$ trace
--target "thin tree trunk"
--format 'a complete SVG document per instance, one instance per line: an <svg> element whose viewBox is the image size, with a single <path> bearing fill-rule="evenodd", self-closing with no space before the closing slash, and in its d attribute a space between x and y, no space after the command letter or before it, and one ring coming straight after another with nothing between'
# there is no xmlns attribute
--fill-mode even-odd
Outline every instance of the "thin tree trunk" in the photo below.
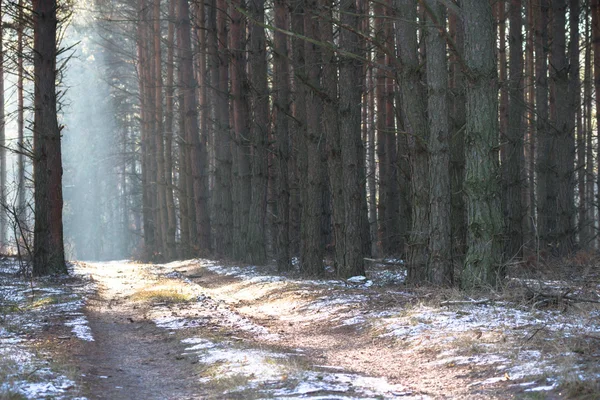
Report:
<svg viewBox="0 0 600 400"><path fill-rule="evenodd" d="M274 31L273 63L274 71L274 90L275 130L276 150L277 158L275 159L274 186L276 200L274 204L275 226L276 233L274 242L277 265L280 272L290 270L292 266L291 261L290 236L290 188L289 177L290 143L289 118L291 114L290 101L290 69L287 36L279 31ZM285 0L275 0L275 26L280 29L289 30L289 13L288 6Z"/></svg>
<svg viewBox="0 0 600 400"><path fill-rule="evenodd" d="M536 189L537 209L537 220L538 250L545 250L550 240L549 234L555 227L554 221L550 218L554 205L555 199L549 191L548 182L550 172L549 157L551 142L551 138L549 134L549 109L548 100L549 96L548 85L548 21L549 7L548 0L541 0L537 9L535 50L536 56L536 113L537 117L536 124L536 159L537 181Z"/></svg>
<svg viewBox="0 0 600 400"><path fill-rule="evenodd" d="M25 149L24 134L24 73L23 56L24 47L23 32L25 23L23 9L23 0L19 0L18 9L17 34L17 136L18 156L17 160L18 178L18 201L19 219L21 224L25 223L26 200L25 193L25 157L24 153Z"/></svg>
<svg viewBox="0 0 600 400"><path fill-rule="evenodd" d="M165 99L165 122L164 126L165 138L165 176L167 219L166 240L167 250L166 254L168 259L174 259L177 257L176 240L176 214L174 196L172 147L174 131L174 59L175 37L175 14L176 0L169 0L169 14L167 44L167 65L166 76Z"/></svg>
<svg viewBox="0 0 600 400"><path fill-rule="evenodd" d="M165 161L163 113L163 89L161 47L161 37L160 0L154 0L153 6L154 12L153 40L154 42L154 64L155 89L154 97L155 111L154 115L155 121L156 174L157 188L157 216L158 214L157 226L158 236L160 239L157 250L166 255L167 251L167 231L168 221L166 193L167 189L165 181Z"/></svg>

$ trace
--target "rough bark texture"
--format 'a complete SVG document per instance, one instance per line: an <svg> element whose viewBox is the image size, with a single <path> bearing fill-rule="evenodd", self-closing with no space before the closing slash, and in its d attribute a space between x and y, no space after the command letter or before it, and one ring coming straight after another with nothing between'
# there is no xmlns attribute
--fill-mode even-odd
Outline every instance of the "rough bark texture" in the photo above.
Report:
<svg viewBox="0 0 600 400"><path fill-rule="evenodd" d="M452 260L455 267L463 264L466 251L466 217L463 188L465 164L464 143L466 118L465 97L466 83L460 59L464 54L464 29L461 18L452 12L449 16L450 33L454 41L458 54L450 52L450 72L451 100L449 109L451 126L450 149L451 199L452 204L451 217L452 240L453 250Z"/></svg>
<svg viewBox="0 0 600 400"><path fill-rule="evenodd" d="M453 269L451 261L451 220L450 171L448 107L448 78L445 39L440 32L440 22L445 20L444 7L435 0L428 0L427 4L432 12L428 20L428 32L426 37L427 55L428 111L429 133L429 150L430 154L429 165L430 216L429 233L429 262L427 268L427 282L439 285L451 285L453 278Z"/></svg>
<svg viewBox="0 0 600 400"><path fill-rule="evenodd" d="M320 67L321 61L320 46L314 43L305 42L305 78L308 89L306 99L306 161L305 168L306 183L302 189L301 246L300 268L305 275L317 275L323 272L324 243L323 238L322 220L324 211L323 197L325 178L325 166L323 162L324 143L321 139L321 121L322 103L320 99ZM305 1L304 32L307 37L319 40L319 30L318 19L314 17L313 12L318 9L316 0Z"/></svg>
<svg viewBox="0 0 600 400"><path fill-rule="evenodd" d="M508 112L507 131L503 133L503 141L504 157L502 158L503 208L506 232L506 240L504 250L504 256L506 260L522 257L523 234L522 223L523 214L521 184L523 145L523 116L524 108L523 85L523 50L521 33L522 27L521 0L511 0L509 10L510 27L509 36L509 46L510 58L508 88L509 103Z"/></svg>
<svg viewBox="0 0 600 400"><path fill-rule="evenodd" d="M400 78L400 86L402 94L402 104L405 120L404 126L409 142L411 173L412 223L409 239L408 248L409 280L413 282L423 282L426 278L426 270L428 262L429 211L429 169L427 145L429 138L426 110L427 110L426 97L423 87L423 72L418 57L417 29L415 24L417 11L415 3L411 0L395 0L401 18L397 23L397 28L396 32L398 43L402 43L399 50L402 67Z"/></svg>
<svg viewBox="0 0 600 400"><path fill-rule="evenodd" d="M232 167L228 96L229 92L228 85L227 20L227 2L223 0L212 0L209 15L209 38L212 94L213 104L213 118L216 130L214 143L215 147L216 166L214 196L215 232L215 248L218 255L223 256L229 256L232 252L232 200L231 187Z"/></svg>
<svg viewBox="0 0 600 400"><path fill-rule="evenodd" d="M343 193L344 189L342 157L342 141L341 137L342 131L340 125L342 118L338 119L338 67L334 52L331 48L325 47L322 50L323 77L322 82L323 104L322 125L326 140L328 174L331 199L333 235L334 267L338 273L344 268L346 248L345 233L347 228L345 224L345 205ZM329 43L333 43L333 27L331 22L331 0L320 0L319 4L321 17L320 22L320 40Z"/></svg>
<svg viewBox="0 0 600 400"><path fill-rule="evenodd" d="M552 244L553 250L557 255L566 256L574 250L574 239L575 235L574 218L575 214L574 201L574 110L569 102L569 65L567 61L566 44L566 0L552 0L552 41L550 58L552 67L550 77L553 86L555 105L551 107L554 111L552 116L553 127L555 131L556 141L551 153L555 166L553 184L557 185L557 225Z"/></svg>
<svg viewBox="0 0 600 400"><path fill-rule="evenodd" d="M266 222L268 175L268 154L267 150L269 129L269 94L267 78L267 62L265 28L258 24L265 22L265 0L249 0L249 13L256 22L249 25L250 55L249 73L251 82L252 104L251 133L252 137L252 193L247 240L248 242L246 260L251 263L260 265L266 263Z"/></svg>
<svg viewBox="0 0 600 400"><path fill-rule="evenodd" d="M61 143L60 130L57 119L56 70L56 61L57 47L56 34L57 30L56 1L52 0L45 1L33 0L34 51L34 72L35 82L34 103L35 109L34 130L34 169L35 215L33 267L33 275L43 275L67 272L64 253L62 213L63 204L62 189L62 178Z"/></svg>
<svg viewBox="0 0 600 400"><path fill-rule="evenodd" d="M495 41L491 6L487 1L473 0L465 0L463 4L465 33L465 61L470 74L467 89L467 116L465 153L466 165L464 189L468 215L467 250L464 270L461 277L462 287L469 288L487 285L495 286L500 272L500 264L502 260L502 235L503 231L498 176L499 170L497 154L498 131L496 78Z"/></svg>
<svg viewBox="0 0 600 400"><path fill-rule="evenodd" d="M364 78L363 72L364 68L363 63L357 59L341 56L339 73L340 81L346 83L339 88L339 115L341 138L341 149L343 182L344 220L344 254L342 262L338 262L337 274L343 278L358 275L364 275L364 259L365 255L364 237L368 236L368 227L364 224L367 209L366 204L364 180L364 163L360 163L364 158L364 147L361 137L360 103L362 95ZM359 36L354 32L359 30L362 17L354 0L342 0L340 4L341 22L346 29L342 28L340 34L340 46L345 52L357 55L361 55L361 44Z"/></svg>
<svg viewBox="0 0 600 400"><path fill-rule="evenodd" d="M290 99L290 69L287 36L277 30L274 34L274 48L273 59L274 75L274 93L275 125L276 154L274 180L276 201L274 205L275 231L275 256L279 271L286 271L291 269L290 228L290 189L289 176L290 144L289 119L291 114ZM289 30L289 12L286 0L275 0L275 27L285 30Z"/></svg>
<svg viewBox="0 0 600 400"><path fill-rule="evenodd" d="M246 259L247 255L249 219L251 199L251 148L250 143L249 94L248 79L246 71L246 25L245 20L240 12L234 8L231 12L230 41L229 49L232 54L230 68L232 107L232 116L235 144L233 158L233 174L234 184L232 190L232 194L234 210L233 219L233 258L241 260ZM236 1L235 6L242 6L242 1Z"/></svg>

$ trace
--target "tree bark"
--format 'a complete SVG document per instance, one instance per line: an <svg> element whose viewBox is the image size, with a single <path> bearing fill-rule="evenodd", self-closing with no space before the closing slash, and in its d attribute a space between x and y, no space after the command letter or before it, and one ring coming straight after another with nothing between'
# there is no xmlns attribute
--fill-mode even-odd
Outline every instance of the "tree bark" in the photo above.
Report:
<svg viewBox="0 0 600 400"><path fill-rule="evenodd" d="M412 282L423 282L426 278L428 259L429 213L429 158L427 146L429 139L429 134L426 113L427 107L426 97L423 87L423 70L419 62L416 22L417 11L415 3L410 0L396 0L396 6L401 17L396 26L397 41L403 45L399 46L400 59L402 67L399 83L402 93L402 102L405 132L408 136L410 156L411 172L412 222L408 246L408 279Z"/></svg>
<svg viewBox="0 0 600 400"><path fill-rule="evenodd" d="M56 0L33 0L34 52L34 72L35 80L34 103L35 107L34 126L34 168L35 214L33 267L33 275L43 275L67 272L64 252L62 210L63 206L62 185L61 138L57 117L56 72L57 45L56 36L57 29Z"/></svg>
<svg viewBox="0 0 600 400"><path fill-rule="evenodd" d="M470 288L490 285L495 286L501 273L502 249L502 235L503 231L498 176L499 170L497 152L498 143L497 94L497 79L492 11L488 1L466 0L463 3L465 34L465 62L470 74L466 93L467 105L467 117L465 155L466 165L464 186L468 220L467 231L467 252L464 269L461 276L461 285L465 288Z"/></svg>
<svg viewBox="0 0 600 400"><path fill-rule="evenodd" d="M268 174L268 154L267 150L269 130L269 94L267 78L267 61L265 28L259 24L265 21L265 0L249 0L249 13L257 23L252 23L249 28L250 56L249 74L252 85L251 89L252 97L252 115L251 124L252 146L252 193L249 217L248 238L246 261L254 264L263 265L266 261L266 221Z"/></svg>
<svg viewBox="0 0 600 400"><path fill-rule="evenodd" d="M290 98L290 69L287 36L279 31L274 31L274 38L273 59L274 89L275 129L276 153L274 179L275 194L276 200L274 205L275 225L275 254L278 270L281 272L290 270L292 266L291 261L290 236L290 189L289 176L290 144L289 119L291 115ZM289 30L289 12L287 2L283 0L275 0L275 26L280 29Z"/></svg>
<svg viewBox="0 0 600 400"><path fill-rule="evenodd" d="M305 168L306 184L302 191L301 248L300 267L303 275L317 275L322 274L323 270L324 245L322 225L324 208L323 197L325 178L325 166L323 162L324 143L321 139L321 119L322 103L320 99L320 82L319 78L321 59L320 45L306 41L305 46L305 83L308 87L306 98L306 132L305 141L306 159ZM304 27L304 33L307 37L320 41L318 20L314 17L313 13L317 8L317 0L307 0L305 4Z"/></svg>
<svg viewBox="0 0 600 400"><path fill-rule="evenodd" d="M522 32L521 0L511 0L509 6L510 27L509 34L509 50L510 54L509 77L507 83L509 99L507 129L503 134L503 141L504 157L502 158L503 206L506 234L506 238L504 250L505 257L507 261L522 257L523 235L522 219L523 213L521 183L523 148L523 118L524 108L523 85L523 59Z"/></svg>
<svg viewBox="0 0 600 400"><path fill-rule="evenodd" d="M430 220L429 227L429 260L426 281L438 285L451 285L453 280L453 269L451 261L451 214L449 141L448 106L448 75L445 39L440 32L440 25L446 18L444 6L434 0L427 0L427 4L431 11L428 20L428 31L426 37L427 55L428 117L429 133L429 150L430 154L429 163L429 209Z"/></svg>

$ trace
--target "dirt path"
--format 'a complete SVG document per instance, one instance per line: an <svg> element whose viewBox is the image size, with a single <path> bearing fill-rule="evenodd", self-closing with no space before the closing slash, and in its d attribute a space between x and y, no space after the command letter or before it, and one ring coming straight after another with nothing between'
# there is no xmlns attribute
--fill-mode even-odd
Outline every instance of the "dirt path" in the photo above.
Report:
<svg viewBox="0 0 600 400"><path fill-rule="evenodd" d="M596 350L581 339L598 328L580 316L557 313L551 310L542 314L503 304L442 308L422 303L422 296L414 292L405 292L396 284L386 284L373 270L368 273L378 282L310 281L278 276L266 268L226 266L206 260L191 260L161 265L147 265L124 262L82 264L75 269L79 275L90 277L99 289L88 300L85 312L94 341L71 343L64 351L81 372L80 384L90 399L438 399L503 399L536 396L536 391L544 392L542 398L561 398L557 377L576 369L592 383L598 369L588 362ZM574 345L578 352L563 351ZM582 389L595 391L591 383Z"/></svg>
<svg viewBox="0 0 600 400"><path fill-rule="evenodd" d="M98 284L99 292L87 303L86 314L95 341L81 345L79 356L81 370L84 375L89 397L99 399L187 399L197 398L201 394L190 378L193 374L189 361L183 360L179 355L185 347L163 329L157 328L154 322L140 318L140 308L126 299L147 283L139 266L111 264L105 265L86 265L82 272L89 273Z"/></svg>

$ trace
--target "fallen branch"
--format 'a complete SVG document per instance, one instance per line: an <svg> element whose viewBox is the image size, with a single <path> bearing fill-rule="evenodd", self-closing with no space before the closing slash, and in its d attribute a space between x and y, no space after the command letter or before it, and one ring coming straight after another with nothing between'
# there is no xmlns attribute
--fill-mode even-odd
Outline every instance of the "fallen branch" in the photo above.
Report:
<svg viewBox="0 0 600 400"><path fill-rule="evenodd" d="M466 300L462 301L458 300L454 301L444 301L440 303L440 306L459 305L479 305L488 303L492 301L492 299L485 299L481 300L476 300L478 301L472 300Z"/></svg>

